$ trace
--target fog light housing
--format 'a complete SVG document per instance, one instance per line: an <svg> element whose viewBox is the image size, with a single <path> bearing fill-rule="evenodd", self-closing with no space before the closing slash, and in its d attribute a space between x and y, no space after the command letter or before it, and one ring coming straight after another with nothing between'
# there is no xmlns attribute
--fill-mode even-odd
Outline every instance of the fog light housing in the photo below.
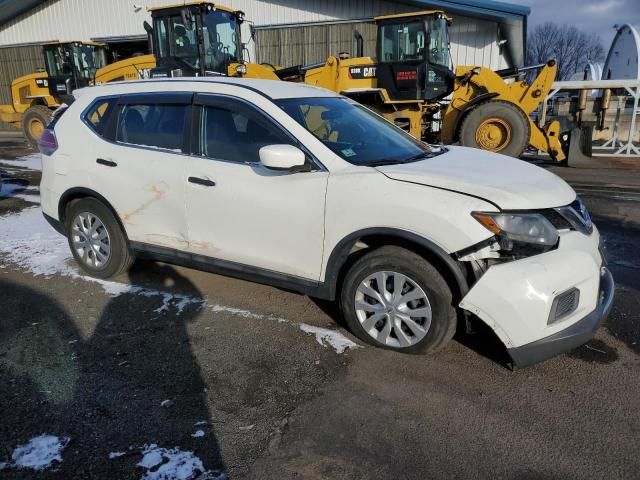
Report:
<svg viewBox="0 0 640 480"><path fill-rule="evenodd" d="M575 311L579 304L580 290L575 287L560 294L554 298L548 320L547 324L550 325L565 318Z"/></svg>

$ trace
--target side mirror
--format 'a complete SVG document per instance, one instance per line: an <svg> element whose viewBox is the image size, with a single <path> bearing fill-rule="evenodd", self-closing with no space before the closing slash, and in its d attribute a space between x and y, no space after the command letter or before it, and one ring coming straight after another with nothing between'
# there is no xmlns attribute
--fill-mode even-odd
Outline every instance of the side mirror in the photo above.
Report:
<svg viewBox="0 0 640 480"><path fill-rule="evenodd" d="M267 168L277 170L282 170L286 171L297 170L304 166L306 162L305 154L298 148L292 145L280 144L275 144L262 147L259 151L260 163Z"/></svg>

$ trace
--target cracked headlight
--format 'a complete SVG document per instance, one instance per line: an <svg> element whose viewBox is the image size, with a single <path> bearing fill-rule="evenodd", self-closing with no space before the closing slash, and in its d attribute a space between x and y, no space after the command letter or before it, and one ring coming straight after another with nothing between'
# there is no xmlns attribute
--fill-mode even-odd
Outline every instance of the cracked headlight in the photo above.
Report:
<svg viewBox="0 0 640 480"><path fill-rule="evenodd" d="M521 247L534 247L538 253L549 250L557 244L559 237L557 229L542 215L538 213L516 213L472 212L472 216L488 230L495 234L499 241L502 250L511 251L517 250ZM520 253L525 255L525 251Z"/></svg>

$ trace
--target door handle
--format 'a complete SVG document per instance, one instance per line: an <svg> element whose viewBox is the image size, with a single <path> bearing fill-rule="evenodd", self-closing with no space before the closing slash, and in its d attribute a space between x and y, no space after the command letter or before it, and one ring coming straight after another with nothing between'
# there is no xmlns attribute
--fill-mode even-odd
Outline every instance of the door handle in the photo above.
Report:
<svg viewBox="0 0 640 480"><path fill-rule="evenodd" d="M96 158L96 163L102 165L110 167L116 167L117 165L117 163L113 161L100 158L98 158L97 160Z"/></svg>
<svg viewBox="0 0 640 480"><path fill-rule="evenodd" d="M217 184L213 181L208 179L197 177L189 176L191 177L188 177L188 182L200 185L210 187L210 186L214 186Z"/></svg>

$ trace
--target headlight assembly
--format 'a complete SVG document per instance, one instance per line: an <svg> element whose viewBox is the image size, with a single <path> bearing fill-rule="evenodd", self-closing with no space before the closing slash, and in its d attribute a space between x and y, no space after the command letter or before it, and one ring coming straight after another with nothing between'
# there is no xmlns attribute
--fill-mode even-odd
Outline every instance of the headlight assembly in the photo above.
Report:
<svg viewBox="0 0 640 480"><path fill-rule="evenodd" d="M561 207L554 209L559 213L568 221L573 229L589 236L593 230L593 225L591 217L586 206L580 198L581 197L576 196L576 200L571 204L564 207Z"/></svg>
<svg viewBox="0 0 640 480"><path fill-rule="evenodd" d="M523 248L528 251L531 247L539 253L555 247L559 238L557 229L542 215L538 213L516 213L472 212L472 216L487 229L497 236L502 250L511 251L518 256L527 254L523 251L517 252Z"/></svg>

